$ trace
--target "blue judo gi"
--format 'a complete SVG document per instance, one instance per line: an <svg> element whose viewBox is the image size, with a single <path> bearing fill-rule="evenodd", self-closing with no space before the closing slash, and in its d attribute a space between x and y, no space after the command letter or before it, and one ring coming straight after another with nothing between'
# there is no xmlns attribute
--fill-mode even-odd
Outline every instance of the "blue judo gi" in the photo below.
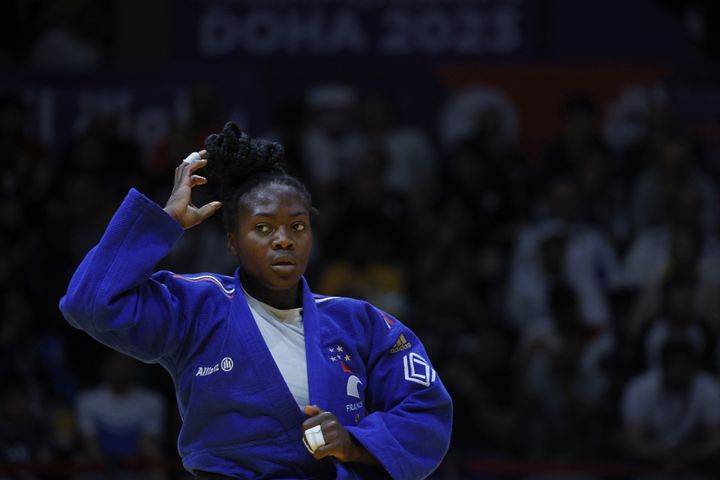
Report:
<svg viewBox="0 0 720 480"><path fill-rule="evenodd" d="M304 278L301 282L310 403L335 414L348 431L380 461L383 468L339 462L334 459L315 460L303 446L301 426L306 417L293 398L264 341L242 293L238 272L232 277L214 274L179 275L168 271L152 272L156 264L167 254L184 230L155 203L133 189L119 207L98 245L89 252L76 271L59 306L67 321L106 345L148 363L159 363L169 372L175 385L178 408L183 421L177 445L186 469L214 472L236 478L291 479L322 478L355 479L366 478L421 479L432 473L448 450L452 418L452 402L418 338L403 323L365 302L341 297L324 297L311 293Z"/></svg>

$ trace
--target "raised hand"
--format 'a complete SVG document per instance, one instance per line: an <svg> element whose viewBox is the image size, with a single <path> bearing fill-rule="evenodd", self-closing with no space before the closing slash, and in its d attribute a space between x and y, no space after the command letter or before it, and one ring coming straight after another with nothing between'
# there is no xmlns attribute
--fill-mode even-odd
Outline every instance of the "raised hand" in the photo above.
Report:
<svg viewBox="0 0 720 480"><path fill-rule="evenodd" d="M352 437L334 414L328 411L325 411L314 405L309 405L304 407L304 413L310 417L302 423L303 432L304 431L319 425L321 429L325 443L314 451L313 456L317 460L330 456L337 458L340 462L356 462L374 465L378 465L379 461L366 449Z"/></svg>
<svg viewBox="0 0 720 480"><path fill-rule="evenodd" d="M191 192L193 187L207 183L207 178L193 173L207 164L207 150L192 153L176 168L173 189L164 209L170 215L186 230L200 223L212 215L223 206L219 201L211 202L198 208L192 203Z"/></svg>

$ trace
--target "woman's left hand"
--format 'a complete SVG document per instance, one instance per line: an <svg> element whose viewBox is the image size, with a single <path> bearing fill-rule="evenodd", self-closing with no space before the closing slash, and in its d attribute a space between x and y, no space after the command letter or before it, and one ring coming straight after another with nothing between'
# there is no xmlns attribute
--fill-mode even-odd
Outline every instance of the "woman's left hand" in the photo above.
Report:
<svg viewBox="0 0 720 480"><path fill-rule="evenodd" d="M329 411L325 411L314 405L309 405L304 408L305 413L310 417L303 422L302 427L304 431L319 425L325 441L325 445L318 447L315 451L313 455L315 459L321 459L330 456L337 458L340 462L356 462L374 465L379 465L378 461L373 455L351 436L335 415Z"/></svg>

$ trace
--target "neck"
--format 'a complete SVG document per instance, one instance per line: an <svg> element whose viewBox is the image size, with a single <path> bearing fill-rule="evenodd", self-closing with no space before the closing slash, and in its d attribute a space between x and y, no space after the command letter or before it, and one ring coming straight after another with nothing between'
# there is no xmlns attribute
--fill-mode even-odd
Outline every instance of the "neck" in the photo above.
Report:
<svg viewBox="0 0 720 480"><path fill-rule="evenodd" d="M302 306L302 299L299 293L299 282L295 284L292 288L285 290L272 290L260 285L241 270L240 277L243 288L254 298L274 308L285 310L300 307Z"/></svg>

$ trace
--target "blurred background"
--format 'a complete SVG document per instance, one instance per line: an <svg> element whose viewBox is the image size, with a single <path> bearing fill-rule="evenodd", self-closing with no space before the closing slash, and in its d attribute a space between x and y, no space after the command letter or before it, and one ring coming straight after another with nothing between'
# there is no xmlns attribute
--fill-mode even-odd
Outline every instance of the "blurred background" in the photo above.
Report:
<svg viewBox="0 0 720 480"><path fill-rule="evenodd" d="M162 369L119 356L65 323L56 306L74 269L97 239L131 185L163 205L170 191L175 165L230 119L254 136L283 142L290 170L307 182L321 213L315 228L316 245L308 276L315 292L364 298L399 317L422 338L456 405L452 449L434 479L720 478L720 348L720 244L718 240L720 141L720 3L714 0L363 0L189 0L183 3L166 0L5 0L0 15L0 435L0 479L185 479L174 450L179 421L171 382ZM234 268L218 218L187 232L161 267L184 273L207 271L230 274ZM196 190L196 204L214 198L210 185Z"/></svg>

